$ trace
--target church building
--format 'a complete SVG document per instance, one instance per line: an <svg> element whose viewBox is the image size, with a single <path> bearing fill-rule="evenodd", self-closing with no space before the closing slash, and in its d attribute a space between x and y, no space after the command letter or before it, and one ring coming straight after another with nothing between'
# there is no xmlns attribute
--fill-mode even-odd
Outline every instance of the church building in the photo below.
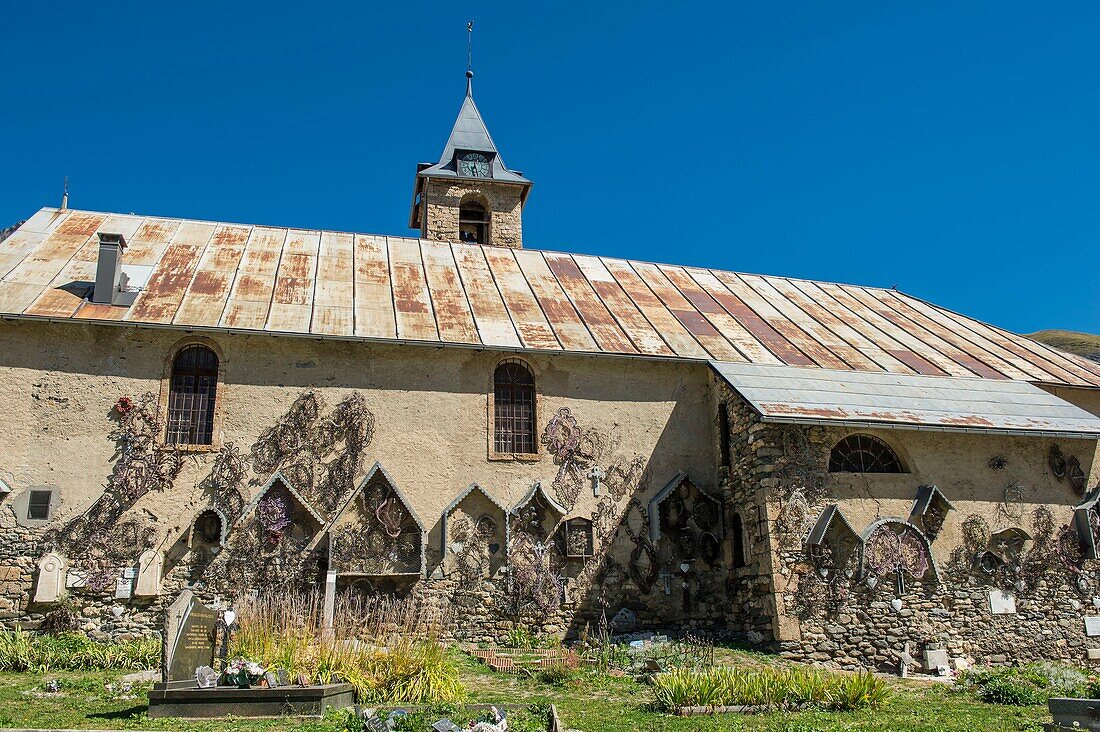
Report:
<svg viewBox="0 0 1100 732"><path fill-rule="evenodd" d="M802 659L846 667L895 667L905 642L915 657L1003 662L1045 658L1085 663L1100 658L1093 616L1100 615L1100 365L894 290L524 248L522 224L532 182L506 164L475 104L469 73L465 97L440 159L416 166L407 236L349 233L52 208L39 209L0 241L0 400L8 419L0 438L0 625L32 628L66 602L95 638L155 633L164 609L184 587L224 606L252 591L315 591L329 610L344 596L392 597L448 611L447 633L458 641L499 641L514 627L571 638L607 620L619 632L648 629L718 633Z"/></svg>

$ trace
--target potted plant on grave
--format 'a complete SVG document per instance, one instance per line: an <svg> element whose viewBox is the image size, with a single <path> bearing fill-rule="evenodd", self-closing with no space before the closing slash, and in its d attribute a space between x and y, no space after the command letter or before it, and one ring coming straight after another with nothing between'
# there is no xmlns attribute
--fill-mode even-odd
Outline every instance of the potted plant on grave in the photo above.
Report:
<svg viewBox="0 0 1100 732"><path fill-rule="evenodd" d="M239 688L246 689L250 688L264 676L265 669L256 662L241 658L237 658L228 662L222 675L222 685L234 685Z"/></svg>

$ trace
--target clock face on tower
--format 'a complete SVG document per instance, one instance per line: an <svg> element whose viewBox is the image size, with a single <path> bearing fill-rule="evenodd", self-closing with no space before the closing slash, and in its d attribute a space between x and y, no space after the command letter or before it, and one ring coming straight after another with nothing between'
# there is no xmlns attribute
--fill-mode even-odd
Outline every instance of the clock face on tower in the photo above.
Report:
<svg viewBox="0 0 1100 732"><path fill-rule="evenodd" d="M467 177L478 177L485 178L490 177L490 167L488 158L483 154L475 152L461 153L458 160L458 171L460 175Z"/></svg>

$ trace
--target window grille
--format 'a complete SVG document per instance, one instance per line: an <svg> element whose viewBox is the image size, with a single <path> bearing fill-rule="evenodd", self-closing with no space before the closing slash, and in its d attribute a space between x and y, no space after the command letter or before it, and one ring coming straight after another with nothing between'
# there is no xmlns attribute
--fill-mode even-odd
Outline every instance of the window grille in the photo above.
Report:
<svg viewBox="0 0 1100 732"><path fill-rule="evenodd" d="M905 472L898 456L885 442L874 436L863 434L854 434L842 440L832 449L829 466L829 472L870 473L900 473Z"/></svg>
<svg viewBox="0 0 1100 732"><path fill-rule="evenodd" d="M184 348L177 354L173 364L169 395L168 425L167 442L176 445L212 445L218 370L218 358L212 350L202 345L192 345Z"/></svg>
<svg viewBox="0 0 1100 732"><path fill-rule="evenodd" d="M494 375L494 401L495 451L500 453L536 454L535 421L535 384L533 376L523 364L513 361L509 361L498 365Z"/></svg>

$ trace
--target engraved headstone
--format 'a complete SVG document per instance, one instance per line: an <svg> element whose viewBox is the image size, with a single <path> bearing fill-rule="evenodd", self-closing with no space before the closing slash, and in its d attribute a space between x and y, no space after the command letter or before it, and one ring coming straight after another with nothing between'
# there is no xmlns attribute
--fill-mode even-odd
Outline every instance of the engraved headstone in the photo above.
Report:
<svg viewBox="0 0 1100 732"><path fill-rule="evenodd" d="M1016 614L1016 599L1013 593L1006 591L996 589L989 592L989 597L991 613L995 615L1006 614Z"/></svg>
<svg viewBox="0 0 1100 732"><path fill-rule="evenodd" d="M948 652L941 649L939 650L924 650L924 669L931 671L935 671L942 667L949 667L950 659Z"/></svg>
<svg viewBox="0 0 1100 732"><path fill-rule="evenodd" d="M1100 636L1100 616L1084 616L1085 631L1087 636L1092 637Z"/></svg>
<svg viewBox="0 0 1100 732"><path fill-rule="evenodd" d="M134 578L137 572L132 568L127 568L122 570L116 578L116 585L114 595L114 599L127 599L131 597L133 593Z"/></svg>
<svg viewBox="0 0 1100 732"><path fill-rule="evenodd" d="M161 552L151 549L141 554L138 561L137 580L134 595L140 597L152 597L160 594L162 574L164 558Z"/></svg>
<svg viewBox="0 0 1100 732"><path fill-rule="evenodd" d="M33 602L40 603L52 603L59 600L65 587L66 562L59 554L49 553L42 558L39 563L39 573Z"/></svg>
<svg viewBox="0 0 1100 732"><path fill-rule="evenodd" d="M165 626L163 635L164 653L162 664L162 675L164 682L194 680L197 669L202 666L212 666L214 657L215 630L218 619L217 612L196 600L191 590L184 590L166 611Z"/></svg>
<svg viewBox="0 0 1100 732"><path fill-rule="evenodd" d="M275 673L268 671L263 676L264 681L267 688L278 688L279 684L278 678Z"/></svg>

